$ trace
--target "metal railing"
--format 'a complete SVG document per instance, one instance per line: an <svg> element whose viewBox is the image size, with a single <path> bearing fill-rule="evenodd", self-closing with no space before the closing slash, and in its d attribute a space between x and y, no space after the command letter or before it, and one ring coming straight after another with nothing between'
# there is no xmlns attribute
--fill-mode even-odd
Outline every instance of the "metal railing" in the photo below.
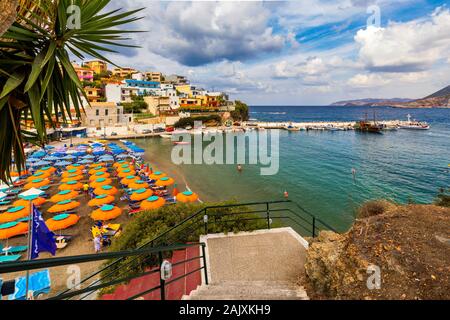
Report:
<svg viewBox="0 0 450 320"><path fill-rule="evenodd" d="M252 221L256 223L253 227L257 229L271 228L279 222L283 225L291 226L301 234L314 237L318 235L319 231L325 229L335 231L333 227L316 217L310 212L291 200L280 200L278 201L254 202L221 205L207 206L197 211L134 250L83 256L57 258L4 264L0 268L0 274L4 270L11 270L6 272L26 270L27 266L35 266L39 264L39 268L82 262L117 259L80 281L75 287L86 285L82 290L66 289L50 299L68 299L85 294L78 299L85 299L94 291L107 287L116 285L143 276L160 271L163 252L171 252L176 249L186 248L193 245L200 245L202 249L202 255L194 258L203 259L203 266L194 272L204 269L205 280L207 280L204 243L185 244L188 236L193 235L207 234L211 232L220 232L233 231L228 229L229 224ZM158 268L134 275L117 278L123 270L128 270L142 264L154 266ZM138 294L128 298L133 299L159 289L161 293L161 299L165 298L164 287L168 284L187 276L187 274ZM97 276L100 278L87 285L87 282ZM154 253L159 252L156 260ZM83 259L93 259L84 261Z"/></svg>
<svg viewBox="0 0 450 320"><path fill-rule="evenodd" d="M126 300L133 300L157 290L160 290L160 299L165 301L166 297L165 289L169 284L174 283L190 275L203 270L205 283L208 284L208 278L204 243L190 243L161 247L149 247L133 250L74 256L44 259L14 262L0 265L0 274L12 272L25 271L76 264L98 261L102 261L116 258L121 259L145 255L150 257L157 256L157 261L155 267L143 272L129 275L109 281L99 281L94 285L90 285L82 289L72 290L68 290L64 293L59 294L47 299L50 300L58 300L69 299L84 294L84 298L99 290L128 282L134 279L153 274L160 274L163 261L163 253L173 252L179 250L200 246L203 254L172 263L172 268L184 264L201 259L200 267L194 269L181 275L167 281L162 277L159 276L159 284L136 294L127 297ZM75 288L82 283L74 286Z"/></svg>

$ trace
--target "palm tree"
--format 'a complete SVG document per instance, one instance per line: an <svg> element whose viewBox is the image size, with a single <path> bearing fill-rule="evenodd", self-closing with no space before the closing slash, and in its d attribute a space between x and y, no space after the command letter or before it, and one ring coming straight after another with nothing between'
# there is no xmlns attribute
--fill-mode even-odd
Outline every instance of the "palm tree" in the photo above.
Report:
<svg viewBox="0 0 450 320"><path fill-rule="evenodd" d="M100 52L116 52L112 47L117 46L133 47L122 41L130 40L122 35L136 31L121 30L117 28L140 19L134 15L142 9L125 12L118 10L106 11L106 7L111 0L20 0L16 19L0 39L0 180L9 180L12 163L21 171L24 167L23 141L43 145L46 140L46 126L53 126L71 119L71 108L78 118L83 110L81 96L86 97L76 73L70 61L71 56L82 60L87 56L103 60L115 65L103 56ZM27 131L23 124L36 128L35 132ZM80 21L79 26L73 27L73 21ZM80 10L71 11L72 5ZM14 5L15 1L7 0Z"/></svg>

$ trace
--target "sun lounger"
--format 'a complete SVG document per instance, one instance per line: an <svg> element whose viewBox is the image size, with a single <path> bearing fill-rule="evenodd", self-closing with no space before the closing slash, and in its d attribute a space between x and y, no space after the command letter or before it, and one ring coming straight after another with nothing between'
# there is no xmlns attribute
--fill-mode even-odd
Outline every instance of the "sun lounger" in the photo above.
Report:
<svg viewBox="0 0 450 320"><path fill-rule="evenodd" d="M8 200L4 200L6 201L0 201L0 206L3 206L8 205L12 202Z"/></svg>
<svg viewBox="0 0 450 320"><path fill-rule="evenodd" d="M29 246L16 246L14 247L4 248L0 248L0 255L6 255L15 254L27 251L28 247Z"/></svg>
<svg viewBox="0 0 450 320"><path fill-rule="evenodd" d="M14 262L15 261L19 260L21 257L21 255L19 254L15 255L4 255L0 256L0 263Z"/></svg>
<svg viewBox="0 0 450 320"><path fill-rule="evenodd" d="M43 191L49 190L48 189L52 186L48 185L46 186L41 186L39 189Z"/></svg>

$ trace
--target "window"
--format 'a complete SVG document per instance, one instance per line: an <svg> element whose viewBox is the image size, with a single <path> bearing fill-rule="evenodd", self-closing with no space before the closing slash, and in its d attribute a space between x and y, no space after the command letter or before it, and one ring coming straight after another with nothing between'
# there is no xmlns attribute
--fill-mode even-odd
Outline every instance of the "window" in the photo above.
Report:
<svg viewBox="0 0 450 320"><path fill-rule="evenodd" d="M99 109L96 109L96 116L99 116Z"/></svg>
<svg viewBox="0 0 450 320"><path fill-rule="evenodd" d="M108 116L109 110L107 109L105 109L105 116Z"/></svg>
<svg viewBox="0 0 450 320"><path fill-rule="evenodd" d="M120 108L117 109L117 114L120 114Z"/></svg>

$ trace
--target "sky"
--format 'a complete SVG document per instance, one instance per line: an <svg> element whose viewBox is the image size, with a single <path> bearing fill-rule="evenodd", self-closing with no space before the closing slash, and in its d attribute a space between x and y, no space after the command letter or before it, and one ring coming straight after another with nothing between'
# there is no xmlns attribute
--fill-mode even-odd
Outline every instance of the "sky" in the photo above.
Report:
<svg viewBox="0 0 450 320"><path fill-rule="evenodd" d="M143 71L160 71L165 74L179 74L187 76L194 85L210 90L227 92L231 99L239 99L251 105L325 105L341 100L368 98L422 98L450 84L450 1L420 0L339 0L255 1L193 1L112 0L111 8L128 10L146 7L140 14L143 18L133 24L132 28L147 32L131 35L132 43L141 47L120 49L118 53L106 56L119 65L133 67Z"/></svg>

